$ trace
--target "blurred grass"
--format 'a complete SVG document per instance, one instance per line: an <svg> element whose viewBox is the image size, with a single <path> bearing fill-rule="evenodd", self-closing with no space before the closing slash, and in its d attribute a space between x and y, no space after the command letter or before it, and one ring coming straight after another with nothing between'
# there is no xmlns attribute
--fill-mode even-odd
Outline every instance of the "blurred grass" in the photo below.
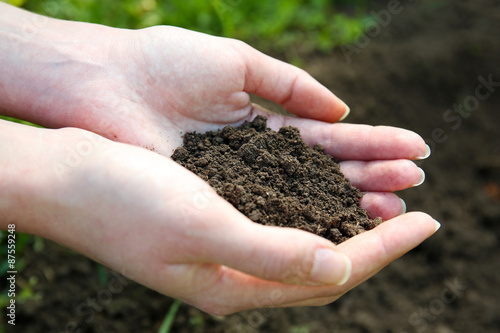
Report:
<svg viewBox="0 0 500 333"><path fill-rule="evenodd" d="M0 115L0 119L5 120L22 124L37 127L42 127L38 125L30 122L18 119L12 117L4 116Z"/></svg>
<svg viewBox="0 0 500 333"><path fill-rule="evenodd" d="M21 272L28 263L24 256L25 250L29 245L36 253L44 250L44 242L43 238L24 233L16 232L15 235L15 271ZM16 298L16 302L22 303L31 300L38 299L42 296L33 290L39 280L35 277L30 277L28 281L21 283L19 278L17 281ZM9 305L10 299L8 292L9 287L7 283L4 288L0 292L0 315L3 316L6 314L6 307ZM3 255L8 253L7 231L0 230L0 250ZM2 281L6 281L9 269L7 258L6 258L0 262L0 278Z"/></svg>
<svg viewBox="0 0 500 333"><path fill-rule="evenodd" d="M50 16L65 19L97 23L123 28L142 28L154 25L171 25L216 35L240 39L263 51L285 53L292 47L297 54L306 54L317 51L328 52L337 46L351 43L363 33L363 29L369 20L366 9L368 0L258 0L251 1L235 0L72 0L2 0L31 11Z"/></svg>

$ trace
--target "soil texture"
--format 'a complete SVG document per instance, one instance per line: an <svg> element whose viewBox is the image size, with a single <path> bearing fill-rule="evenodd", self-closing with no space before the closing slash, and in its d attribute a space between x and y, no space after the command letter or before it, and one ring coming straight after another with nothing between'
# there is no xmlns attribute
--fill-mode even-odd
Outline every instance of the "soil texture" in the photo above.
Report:
<svg viewBox="0 0 500 333"><path fill-rule="evenodd" d="M323 147L316 145L311 148L303 141L297 128L291 127L283 127L277 132L266 127L266 117L258 116L251 122L246 122L237 128L227 126L221 130L202 133L185 133L183 145L173 153L172 159L199 176L210 184L220 195L253 221L266 225L298 228L321 236L337 244L366 230L372 229L383 221L379 218L371 220L365 210L360 208L359 201L362 195L341 173L339 164L330 156L323 153Z"/></svg>

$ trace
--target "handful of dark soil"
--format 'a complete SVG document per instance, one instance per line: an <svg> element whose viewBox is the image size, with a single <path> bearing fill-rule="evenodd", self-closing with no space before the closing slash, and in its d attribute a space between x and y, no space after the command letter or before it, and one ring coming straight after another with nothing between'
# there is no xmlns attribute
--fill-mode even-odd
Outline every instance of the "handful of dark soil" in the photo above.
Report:
<svg viewBox="0 0 500 333"><path fill-rule="evenodd" d="M328 239L337 244L366 230L370 230L382 222L380 218L370 219L366 211L358 206L362 193L350 184L340 171L338 163L330 156L323 153L323 147L316 145L312 148L303 141L297 128L291 127L283 127L277 132L266 127L267 119L259 115L251 122L246 122L237 128L229 126L214 132L185 134L183 147L176 149L172 156L173 160L195 173L216 189L217 193L252 220L261 224L296 228L308 231Z"/></svg>

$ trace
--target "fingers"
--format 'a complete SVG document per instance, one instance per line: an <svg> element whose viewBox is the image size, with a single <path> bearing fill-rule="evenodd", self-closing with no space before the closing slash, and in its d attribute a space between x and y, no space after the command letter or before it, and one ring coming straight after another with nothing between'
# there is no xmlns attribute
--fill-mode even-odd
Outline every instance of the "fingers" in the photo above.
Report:
<svg viewBox="0 0 500 333"><path fill-rule="evenodd" d="M215 272L216 278L210 280L210 285L205 284L203 289L192 293L186 301L208 312L216 314L227 314L246 309L268 307L312 305L322 305L335 300L343 294L372 276L388 264L416 246L435 232L438 226L430 216L422 213L409 213L393 219L382 224L370 231L360 234L341 244L337 248L349 257L352 263L352 273L346 284L339 286L307 286L284 284L277 282L262 280L229 268L209 266L197 266L197 275L204 278Z"/></svg>
<svg viewBox="0 0 500 333"><path fill-rule="evenodd" d="M194 223L193 228L190 232L189 242L196 248L191 254L183 258L183 262L214 263L230 267L237 270L267 280L273 280L289 283L312 284L322 283L331 284L343 284L350 274L350 262L341 254L335 251L335 247L332 243L312 234L299 230L286 228L265 226L251 222L228 203L217 196L210 203L207 208L198 214L193 213L190 224Z"/></svg>
<svg viewBox="0 0 500 333"><path fill-rule="evenodd" d="M349 285L343 288L355 285L377 272L382 268L419 244L438 230L440 226L433 218L426 214L418 212L412 212L397 217L383 223L373 230L363 233L337 246L352 260L353 269Z"/></svg>
<svg viewBox="0 0 500 333"><path fill-rule="evenodd" d="M417 134L411 131L399 128L384 126L377 126L346 124L334 124L339 126L324 126L321 131L316 132L311 128L304 129L304 138L307 140L315 140L325 147L325 152L337 158L344 160L381 160L404 159L419 159L429 155L429 149L424 140Z"/></svg>
<svg viewBox="0 0 500 333"><path fill-rule="evenodd" d="M246 64L246 71L244 92L253 93L282 105L289 111L301 117L315 119L327 122L334 122L343 119L349 112L347 105L326 88L318 82L306 72L298 68L268 56L250 47L246 46L238 49Z"/></svg>
<svg viewBox="0 0 500 333"><path fill-rule="evenodd" d="M403 200L396 195L392 193L386 192L369 192L364 194L360 201L361 207L366 210L371 218L381 217L385 221L393 218L405 213L406 211L406 205Z"/></svg>
<svg viewBox="0 0 500 333"><path fill-rule="evenodd" d="M314 292L314 297L305 298L301 301L297 299L293 304L294 306L315 305L322 305L335 300L349 290L362 283L375 274L387 265L415 247L429 237L439 229L440 225L428 215L420 212L414 212L399 216L380 225L374 229L356 236L339 245L338 248L350 258L352 262L352 272L351 277L347 283L341 286L317 288L324 289L320 292ZM302 290L295 294L303 294Z"/></svg>
<svg viewBox="0 0 500 333"><path fill-rule="evenodd" d="M422 184L425 179L425 174L423 170L415 165L412 161L406 160L393 160L391 161L373 161L369 162L359 161L345 161L340 163L342 173L349 179L351 183L362 191L389 192L397 191Z"/></svg>
<svg viewBox="0 0 500 333"><path fill-rule="evenodd" d="M309 119L292 118L273 114L264 114L268 118L268 126L276 130L283 126L293 126L299 128L302 136L307 143L311 145L318 143L322 145L325 149L325 153L329 154L341 160L366 160L421 159L429 156L430 151L424 140L417 134L411 131L399 128L384 126L378 126L360 125L339 123L337 124L326 124L322 122ZM265 113L255 110L256 115Z"/></svg>
<svg viewBox="0 0 500 333"><path fill-rule="evenodd" d="M345 285L333 287L324 287L322 293L315 293L315 297L296 301L288 302L287 306L300 306L323 305L335 300L346 292L365 281L390 263L415 247L436 232L440 226L433 218L426 214L418 212L405 214L384 223L372 230L358 235L337 246L352 260L352 272L351 277Z"/></svg>

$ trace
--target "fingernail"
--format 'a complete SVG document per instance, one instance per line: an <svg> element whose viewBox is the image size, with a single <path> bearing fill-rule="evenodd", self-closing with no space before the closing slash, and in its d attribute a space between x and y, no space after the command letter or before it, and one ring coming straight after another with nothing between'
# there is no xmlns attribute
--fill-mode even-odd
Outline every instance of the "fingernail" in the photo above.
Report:
<svg viewBox="0 0 500 333"><path fill-rule="evenodd" d="M441 225L437 220L434 220L436 224L436 227L435 232L436 232L440 229Z"/></svg>
<svg viewBox="0 0 500 333"><path fill-rule="evenodd" d="M426 145L426 152L424 156L417 157L416 159L419 160L427 159L431 154L431 150L429 145Z"/></svg>
<svg viewBox="0 0 500 333"><path fill-rule="evenodd" d="M407 208L406 204L404 200L400 198L401 204L402 204L401 213L400 215L405 214L407 210Z"/></svg>
<svg viewBox="0 0 500 333"><path fill-rule="evenodd" d="M352 266L350 259L340 252L325 248L316 250L314 263L310 278L311 282L326 284L341 285L345 283L350 278Z"/></svg>
<svg viewBox="0 0 500 333"><path fill-rule="evenodd" d="M425 171L424 173L423 169L419 168L420 174L420 181L412 186L415 187L421 185L423 182L424 184L425 178Z"/></svg>
<svg viewBox="0 0 500 333"><path fill-rule="evenodd" d="M339 121L342 121L343 120L349 115L350 111L350 107L346 104L344 103L346 110L343 116L341 117Z"/></svg>

